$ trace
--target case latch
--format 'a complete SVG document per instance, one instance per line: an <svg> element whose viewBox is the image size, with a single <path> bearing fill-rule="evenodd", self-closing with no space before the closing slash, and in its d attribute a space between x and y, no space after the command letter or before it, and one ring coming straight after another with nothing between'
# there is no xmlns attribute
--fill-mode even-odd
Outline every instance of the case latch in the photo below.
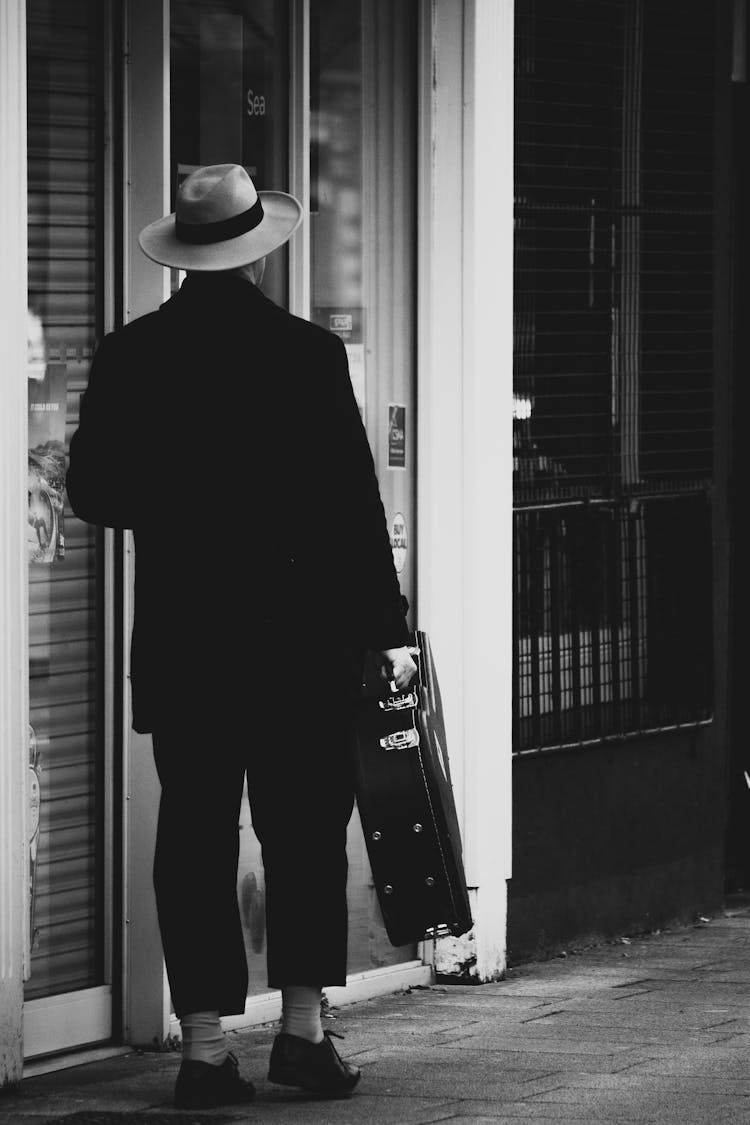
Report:
<svg viewBox="0 0 750 1125"><path fill-rule="evenodd" d="M418 730L414 729L397 731L379 740L381 748L385 750L398 750L418 747L420 742Z"/></svg>
<svg viewBox="0 0 750 1125"><path fill-rule="evenodd" d="M411 691L404 695L400 695L393 697L387 697L378 701L380 709L387 712L404 710L409 709L416 709L418 705L418 699L416 693Z"/></svg>

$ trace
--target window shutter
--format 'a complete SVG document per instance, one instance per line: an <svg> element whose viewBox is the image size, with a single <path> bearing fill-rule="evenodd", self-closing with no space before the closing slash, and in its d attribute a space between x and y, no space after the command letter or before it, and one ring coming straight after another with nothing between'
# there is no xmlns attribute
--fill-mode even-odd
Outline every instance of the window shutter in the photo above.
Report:
<svg viewBox="0 0 750 1125"><path fill-rule="evenodd" d="M713 11L708 3L679 4L673 0L566 0L518 0L517 11L516 146L516 347L514 380L516 425L515 495L518 503L555 499L690 490L710 484L712 470L712 371Z"/></svg>
<svg viewBox="0 0 750 1125"><path fill-rule="evenodd" d="M97 715L100 681L96 530L76 520L66 503L64 518L64 556L48 564L30 563L30 721L34 736L41 795L39 836L32 851L33 913L31 972L26 999L65 992L100 983L98 898L101 801L97 800L100 771ZM85 386L96 332L98 205L96 73L98 5L92 0L53 5L43 0L27 0L28 47L29 307L42 324L48 376L52 366L67 380L66 445L77 424L79 397Z"/></svg>

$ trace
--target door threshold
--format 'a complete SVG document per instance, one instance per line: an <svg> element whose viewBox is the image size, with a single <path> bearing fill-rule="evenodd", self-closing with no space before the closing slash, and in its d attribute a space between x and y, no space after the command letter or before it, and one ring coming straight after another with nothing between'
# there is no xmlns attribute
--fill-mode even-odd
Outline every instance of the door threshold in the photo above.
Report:
<svg viewBox="0 0 750 1125"><path fill-rule="evenodd" d="M134 1048L127 1046L106 1045L98 1047L78 1049L44 1057L35 1058L24 1063L23 1074L23 1079L35 1077L83 1065L133 1053Z"/></svg>

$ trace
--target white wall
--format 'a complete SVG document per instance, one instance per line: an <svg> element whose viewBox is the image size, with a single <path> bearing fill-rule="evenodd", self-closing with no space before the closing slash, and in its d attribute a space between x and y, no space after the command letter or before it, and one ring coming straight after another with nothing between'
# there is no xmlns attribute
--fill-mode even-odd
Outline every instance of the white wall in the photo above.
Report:
<svg viewBox="0 0 750 1125"><path fill-rule="evenodd" d="M507 881L511 865L512 482L513 0L435 0L425 11L422 63L429 72L421 115L419 443L419 611L421 624L431 635L441 682L457 802L462 825L467 879L473 889L474 936L470 941L443 943L444 967L476 956L476 974L484 981L505 972Z"/></svg>
<svg viewBox="0 0 750 1125"><path fill-rule="evenodd" d="M27 939L26 905L26 784L28 753L27 561L26 556L27 503L27 408L26 355L27 268L25 3L21 0L0 0L0 255L0 1086L21 1079L22 1063L23 978Z"/></svg>

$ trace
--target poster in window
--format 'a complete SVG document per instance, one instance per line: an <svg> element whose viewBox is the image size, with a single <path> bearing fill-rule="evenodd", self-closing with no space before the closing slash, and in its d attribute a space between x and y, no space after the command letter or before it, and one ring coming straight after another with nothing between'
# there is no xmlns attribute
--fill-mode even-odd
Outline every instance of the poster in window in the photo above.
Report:
<svg viewBox="0 0 750 1125"><path fill-rule="evenodd" d="M388 408L388 468L406 468L406 405L389 403Z"/></svg>
<svg viewBox="0 0 750 1125"><path fill-rule="evenodd" d="M48 363L41 365L30 363L28 386L29 418L28 477L28 518L27 537L29 562L40 564L50 564L64 557L65 546L63 516L66 460L65 445L67 374L65 363Z"/></svg>

